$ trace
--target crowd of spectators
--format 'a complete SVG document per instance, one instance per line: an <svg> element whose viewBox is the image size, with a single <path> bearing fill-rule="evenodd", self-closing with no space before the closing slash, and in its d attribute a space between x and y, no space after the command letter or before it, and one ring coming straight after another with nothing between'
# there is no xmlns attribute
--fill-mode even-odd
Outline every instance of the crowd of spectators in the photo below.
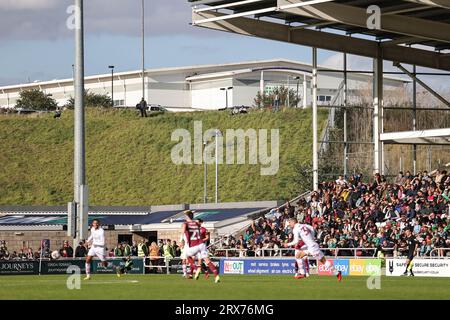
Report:
<svg viewBox="0 0 450 320"><path fill-rule="evenodd" d="M409 171L401 172L390 182L382 175L376 173L370 183L364 183L362 174L353 175L347 181L341 176L337 180L321 183L317 192L313 192L308 199L300 199L294 207L288 202L283 206L270 212L254 221L243 234L235 237L225 235L214 247L216 255L225 255L227 249L229 256L259 256L292 255L294 250L282 250L284 243L291 241L292 234L287 221L291 217L296 217L300 223L310 224L315 228L317 241L327 254L343 256L402 256L407 249L404 234L405 228L411 228L419 244L417 250L419 256L450 255L450 251L443 249L450 248L450 198L450 175L445 171L423 172L413 175Z"/></svg>
<svg viewBox="0 0 450 320"><path fill-rule="evenodd" d="M134 257L149 257L159 263L161 259L169 259L181 256L181 249L177 242L169 239L161 239L156 242L146 242L142 241L139 243L134 242L130 245L127 241L118 243L115 247L111 249L105 248L108 256L111 257L125 257L129 256ZM60 248L56 250L51 249L47 247L39 248L39 250L35 251L31 248L23 248L18 252L16 251L10 252L5 241L0 241L0 260L37 260L41 258L41 249L42 251L42 258L47 259L52 259L52 252L58 251L61 258L82 258L86 257L89 249L85 241L81 241L74 250L67 240L65 240Z"/></svg>
<svg viewBox="0 0 450 320"><path fill-rule="evenodd" d="M15 260L31 260L38 259L40 254L40 252L35 252L30 248L24 248L19 251L14 251L10 252L7 247L7 245L5 241L1 241L0 246L0 260L6 261Z"/></svg>

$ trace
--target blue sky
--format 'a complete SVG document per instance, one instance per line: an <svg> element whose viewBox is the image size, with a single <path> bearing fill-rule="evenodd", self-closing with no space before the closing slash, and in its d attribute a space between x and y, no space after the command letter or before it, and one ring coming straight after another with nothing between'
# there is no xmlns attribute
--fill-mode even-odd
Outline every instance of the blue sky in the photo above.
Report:
<svg viewBox="0 0 450 320"><path fill-rule="evenodd" d="M311 49L304 47L208 30L191 26L191 11L187 0L146 0L146 51L147 68L179 66L276 58L283 58L311 62ZM47 80L70 77L73 60L73 33L64 26L68 17L66 10L74 2L70 0L2 0L0 4L0 85L4 85L39 80ZM108 72L107 65L115 64L117 72L140 69L140 0L85 0L85 23L86 27L85 50L86 75ZM323 62L334 54L329 52L320 51L319 61Z"/></svg>
<svg viewBox="0 0 450 320"><path fill-rule="evenodd" d="M187 0L146 0L146 68L180 66L277 58L291 59L311 63L311 48L220 32L191 26L191 8ZM0 86L39 80L48 80L71 77L73 58L73 32L66 27L66 22L69 17L67 10L75 2L72 0L0 0ZM126 71L140 69L140 51L141 45L140 32L141 0L89 0L85 2L85 53L86 75L90 75L108 72L108 65L115 65L117 71ZM335 67L342 67L342 54L319 50L319 64ZM349 69L368 70L373 65L370 59L352 56L349 60ZM427 78L431 85L443 86L442 79ZM394 70L391 63L386 62L386 70Z"/></svg>

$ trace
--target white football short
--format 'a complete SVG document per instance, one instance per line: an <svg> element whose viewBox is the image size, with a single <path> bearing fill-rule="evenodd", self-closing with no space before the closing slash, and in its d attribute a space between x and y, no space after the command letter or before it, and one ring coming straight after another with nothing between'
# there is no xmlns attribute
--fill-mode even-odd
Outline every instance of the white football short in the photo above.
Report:
<svg viewBox="0 0 450 320"><path fill-rule="evenodd" d="M185 260L187 259L186 252L186 248L182 248L184 249L181 249L180 259Z"/></svg>
<svg viewBox="0 0 450 320"><path fill-rule="evenodd" d="M296 248L295 251L295 256L301 252L305 252L307 250L307 246L305 245L304 245L299 249Z"/></svg>
<svg viewBox="0 0 450 320"><path fill-rule="evenodd" d="M106 261L105 255L105 251L104 247L99 247L91 246L91 247L88 252L88 256L97 257L102 261Z"/></svg>
<svg viewBox="0 0 450 320"><path fill-rule="evenodd" d="M311 256L319 260L323 258L324 256L323 252L320 250L319 246L315 246L311 247L306 247L306 249L302 251L309 256Z"/></svg>
<svg viewBox="0 0 450 320"><path fill-rule="evenodd" d="M185 253L187 257L195 257L199 259L204 259L209 257L205 242L201 244L193 247L190 247L186 248Z"/></svg>

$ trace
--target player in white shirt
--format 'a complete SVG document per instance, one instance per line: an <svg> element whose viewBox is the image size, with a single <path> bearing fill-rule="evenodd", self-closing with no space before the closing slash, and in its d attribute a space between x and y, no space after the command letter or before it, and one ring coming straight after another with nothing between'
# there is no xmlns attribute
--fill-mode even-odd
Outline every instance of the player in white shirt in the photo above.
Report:
<svg viewBox="0 0 450 320"><path fill-rule="evenodd" d="M301 270L300 274L304 274L303 267L303 258L306 256L311 256L317 259L317 261L323 264L327 267L332 270L333 274L337 276L338 280L341 282L342 276L340 271L336 272L330 262L326 259L314 237L315 232L312 226L306 224L302 224L298 223L297 219L293 217L289 219L289 225L292 230L293 234L293 241L285 244L286 249L288 247L299 246L295 253L295 258L299 268ZM302 278L305 276L300 276L297 278Z"/></svg>
<svg viewBox="0 0 450 320"><path fill-rule="evenodd" d="M91 277L91 264L92 258L96 256L101 260L103 267L107 267L108 264L105 257L105 239L104 230L105 229L101 228L99 220L95 219L92 221L92 225L90 231L91 232L89 238L87 239L87 243L90 248L87 254L85 268L86 266L86 276L83 280L89 280Z"/></svg>

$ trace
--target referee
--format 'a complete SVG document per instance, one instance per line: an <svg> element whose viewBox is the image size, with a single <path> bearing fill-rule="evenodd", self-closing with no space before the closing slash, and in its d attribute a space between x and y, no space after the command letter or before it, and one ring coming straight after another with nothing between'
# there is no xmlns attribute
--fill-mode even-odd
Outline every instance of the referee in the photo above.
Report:
<svg viewBox="0 0 450 320"><path fill-rule="evenodd" d="M413 268L413 260L415 256L418 244L410 228L407 228L405 231L407 247L408 247L408 252L405 272L402 274L407 277L408 273L408 269L410 273L410 276L414 276L414 274L412 270Z"/></svg>

